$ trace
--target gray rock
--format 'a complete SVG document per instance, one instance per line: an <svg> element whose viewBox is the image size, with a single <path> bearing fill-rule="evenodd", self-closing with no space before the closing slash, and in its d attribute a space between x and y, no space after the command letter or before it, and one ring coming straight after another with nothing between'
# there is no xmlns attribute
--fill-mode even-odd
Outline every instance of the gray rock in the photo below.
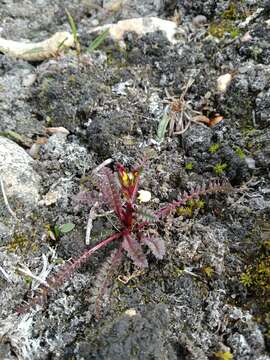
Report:
<svg viewBox="0 0 270 360"><path fill-rule="evenodd" d="M206 16L202 15L197 15L197 16L193 18L192 22L194 26L199 27L205 25L207 23L207 19Z"/></svg>
<svg viewBox="0 0 270 360"><path fill-rule="evenodd" d="M139 312L130 309L125 315L120 317L114 322L103 328L96 350L95 345L85 341L80 343L78 347L79 354L85 359L112 359L116 360L125 359L136 359L140 360L147 359L165 360L168 359L173 360L177 358L176 354L170 344L164 340L168 331L169 319L167 308L163 305L158 305L154 306L147 306Z"/></svg>
<svg viewBox="0 0 270 360"><path fill-rule="evenodd" d="M5 74L0 74L1 79L0 84L1 102L0 111L0 131L5 132L9 130L13 130L20 134L31 136L35 133L42 133L41 123L37 121L33 121L33 116L31 106L29 102L31 91L31 87L33 83L35 75L34 69L30 64L19 61L12 60L4 56L0 60L0 68L5 70Z"/></svg>
<svg viewBox="0 0 270 360"><path fill-rule="evenodd" d="M208 150L211 144L212 133L211 129L205 126L196 125L194 126L183 134L183 145L185 149L189 152L193 152L197 150L204 151Z"/></svg>
<svg viewBox="0 0 270 360"><path fill-rule="evenodd" d="M33 160L22 148L12 141L4 137L0 137L0 173L4 183L6 195L9 197L12 196L16 197L22 204L32 206L37 204L39 197L39 177L32 168Z"/></svg>

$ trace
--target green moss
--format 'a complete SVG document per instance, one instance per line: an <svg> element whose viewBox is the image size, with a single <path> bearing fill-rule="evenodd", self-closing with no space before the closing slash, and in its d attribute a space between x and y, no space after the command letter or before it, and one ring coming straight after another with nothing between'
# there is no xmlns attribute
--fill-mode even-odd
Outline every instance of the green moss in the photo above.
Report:
<svg viewBox="0 0 270 360"><path fill-rule="evenodd" d="M202 268L202 272L209 278L212 278L213 274L214 276L215 270L210 266L206 266Z"/></svg>
<svg viewBox="0 0 270 360"><path fill-rule="evenodd" d="M220 148L220 145L216 143L215 143L213 144L212 144L208 150L211 154L213 154L217 152Z"/></svg>
<svg viewBox="0 0 270 360"><path fill-rule="evenodd" d="M233 39L239 36L241 32L239 28L235 25L235 21L239 20L243 20L246 18L246 14L244 9L243 6L239 6L239 1L230 1L229 5L225 11L221 14L221 18L211 23L209 27L209 33L213 36L219 38L223 38L225 34L225 33L229 33L232 39Z"/></svg>
<svg viewBox="0 0 270 360"><path fill-rule="evenodd" d="M263 295L270 294L270 255L265 253L253 264L248 266L245 271L241 276L241 283L245 286L252 289L259 294ZM270 305L270 299L269 302Z"/></svg>
<svg viewBox="0 0 270 360"><path fill-rule="evenodd" d="M254 247L254 240L259 236L260 241L263 240L259 245L255 253L252 253L251 257L248 258L248 263L244 271L240 277L240 281L245 288L246 286L248 293L248 297L246 297L245 306L252 307L256 320L264 326L264 330L267 337L268 330L270 327L270 236L270 224L264 219L262 224L257 227L252 234L252 242Z"/></svg>
<svg viewBox="0 0 270 360"><path fill-rule="evenodd" d="M238 14L237 7L235 3L230 3L228 7L224 12L222 15L223 20L224 19L231 20L237 20L238 16Z"/></svg>
<svg viewBox="0 0 270 360"><path fill-rule="evenodd" d="M7 246L7 250L11 252L16 252L20 251L22 252L31 251L35 251L38 249L37 248L36 244L32 242L29 238L29 237L24 234L16 234L9 244Z"/></svg>
<svg viewBox="0 0 270 360"><path fill-rule="evenodd" d="M219 352L214 353L216 359L223 360L231 360L233 359L233 355L232 353L228 351L224 352L219 351Z"/></svg>
<svg viewBox="0 0 270 360"><path fill-rule="evenodd" d="M224 22L216 23L214 22L210 24L209 29L209 34L217 38L223 38L224 35L226 30L225 31L225 27Z"/></svg>
<svg viewBox="0 0 270 360"><path fill-rule="evenodd" d="M177 211L176 211L179 216L187 217L191 218L193 213L192 209L188 207L180 207L182 208L178 208Z"/></svg>
<svg viewBox="0 0 270 360"><path fill-rule="evenodd" d="M6 137L15 142L21 146L23 146L30 147L32 144L32 139L22 134L20 134L14 131L10 130L4 132L0 132L0 135Z"/></svg>
<svg viewBox="0 0 270 360"><path fill-rule="evenodd" d="M185 164L185 169L188 170L192 170L193 168L193 163L191 162L189 162Z"/></svg>
<svg viewBox="0 0 270 360"><path fill-rule="evenodd" d="M222 163L221 162L217 163L214 167L214 171L215 175L219 176L223 174L225 171L228 165L226 163Z"/></svg>
<svg viewBox="0 0 270 360"><path fill-rule="evenodd" d="M177 208L176 213L180 216L191 218L193 215L195 210L197 209L201 209L204 207L205 203L203 200L197 199L199 200L191 200L187 202L187 206Z"/></svg>
<svg viewBox="0 0 270 360"><path fill-rule="evenodd" d="M209 27L209 34L210 34L215 37L220 39L224 37L225 33L229 33L232 39L236 38L237 37L242 33L240 31L231 21L223 20L222 21L216 22L211 23Z"/></svg>
<svg viewBox="0 0 270 360"><path fill-rule="evenodd" d="M245 154L243 150L241 148L237 147L235 150L235 152L239 157L240 159L244 159L245 158Z"/></svg>

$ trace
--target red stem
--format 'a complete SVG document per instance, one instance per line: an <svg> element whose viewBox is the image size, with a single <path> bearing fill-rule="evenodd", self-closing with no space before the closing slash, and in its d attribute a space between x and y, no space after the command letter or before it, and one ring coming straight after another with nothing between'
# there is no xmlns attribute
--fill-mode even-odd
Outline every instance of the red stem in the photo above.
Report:
<svg viewBox="0 0 270 360"><path fill-rule="evenodd" d="M85 251L80 257L73 261L71 265L72 269L72 271L74 271L81 266L81 264L85 262L94 252L105 246L111 242L123 236L124 231L122 231L117 233L116 233L107 238L88 250Z"/></svg>

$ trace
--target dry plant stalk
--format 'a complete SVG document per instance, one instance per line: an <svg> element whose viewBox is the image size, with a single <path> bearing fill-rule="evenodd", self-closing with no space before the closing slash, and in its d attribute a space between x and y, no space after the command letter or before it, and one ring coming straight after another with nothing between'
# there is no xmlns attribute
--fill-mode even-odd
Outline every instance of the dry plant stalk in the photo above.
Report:
<svg viewBox="0 0 270 360"><path fill-rule="evenodd" d="M58 55L60 51L64 48L69 48L74 46L74 40L73 35L68 32L58 32L49 38L43 41L35 43L29 42L30 43L8 40L0 37L0 52L1 52L9 56L21 59L28 61L41 61Z"/></svg>
<svg viewBox="0 0 270 360"><path fill-rule="evenodd" d="M194 110L190 107L190 102L185 100L185 97L189 89L193 85L194 80L190 78L185 86L183 91L179 98L176 98L169 95L167 91L167 98L170 105L169 115L170 119L169 128L169 136L182 134L187 131L192 122L198 123L195 119L196 115L201 115L201 113Z"/></svg>

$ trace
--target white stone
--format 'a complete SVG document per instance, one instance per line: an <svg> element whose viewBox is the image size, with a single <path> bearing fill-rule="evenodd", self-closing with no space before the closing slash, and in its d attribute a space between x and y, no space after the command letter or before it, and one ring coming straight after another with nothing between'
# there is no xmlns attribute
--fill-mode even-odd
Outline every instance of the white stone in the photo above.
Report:
<svg viewBox="0 0 270 360"><path fill-rule="evenodd" d="M232 75L228 73L223 75L222 75L218 77L217 82L217 90L221 93L225 93L227 89L230 84L232 79Z"/></svg>
<svg viewBox="0 0 270 360"><path fill-rule="evenodd" d="M149 202L151 199L151 193L149 191L145 190L139 190L138 193L139 193L138 200L141 202L146 203L144 202Z"/></svg>

